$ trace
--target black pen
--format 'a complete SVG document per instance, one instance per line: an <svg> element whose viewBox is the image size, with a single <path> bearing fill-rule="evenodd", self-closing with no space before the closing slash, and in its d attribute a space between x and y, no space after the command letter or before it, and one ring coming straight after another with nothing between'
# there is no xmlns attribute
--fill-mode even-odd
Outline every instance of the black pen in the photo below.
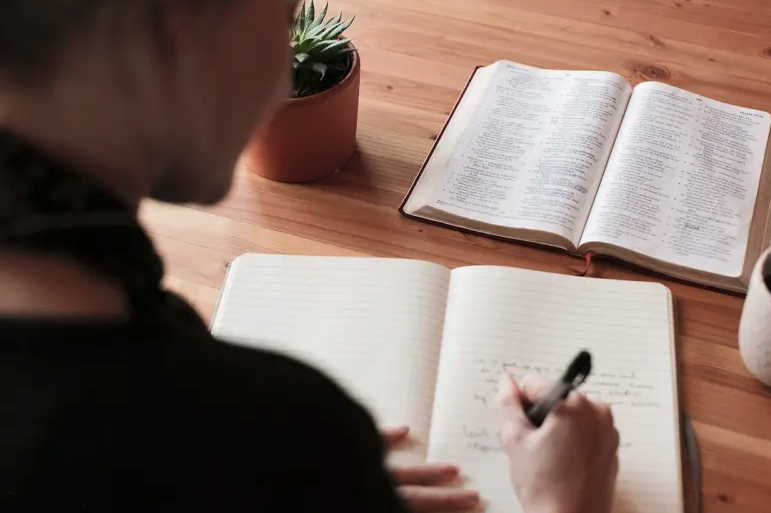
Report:
<svg viewBox="0 0 771 513"><path fill-rule="evenodd" d="M526 414L532 424L536 427L540 427L543 423L550 412L557 406L559 402L566 399L569 394L589 377L592 367L592 361L590 353L586 351L583 351L576 356L560 379L543 399L526 409Z"/></svg>

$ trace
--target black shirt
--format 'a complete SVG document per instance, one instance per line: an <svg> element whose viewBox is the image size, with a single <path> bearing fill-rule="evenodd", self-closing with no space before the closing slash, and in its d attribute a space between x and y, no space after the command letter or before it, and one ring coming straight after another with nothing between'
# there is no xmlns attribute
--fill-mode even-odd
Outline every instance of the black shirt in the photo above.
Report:
<svg viewBox="0 0 771 513"><path fill-rule="evenodd" d="M0 190L13 192L11 207L0 211L0 249L61 252L78 258L97 271L121 280L134 308L131 321L110 323L55 322L0 318L0 511L163 512L392 512L405 510L384 467L383 445L370 415L323 374L286 357L224 344L212 338L200 318L178 298L161 290L162 267L144 233L120 203L9 134L0 134ZM51 190L58 190L58 197L77 198L52 206ZM33 162L39 174L30 186L26 171Z"/></svg>

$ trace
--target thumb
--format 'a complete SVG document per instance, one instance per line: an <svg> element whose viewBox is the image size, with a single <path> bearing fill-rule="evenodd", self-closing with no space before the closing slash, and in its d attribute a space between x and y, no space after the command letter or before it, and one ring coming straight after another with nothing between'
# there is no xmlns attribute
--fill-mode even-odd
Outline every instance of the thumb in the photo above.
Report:
<svg viewBox="0 0 771 513"><path fill-rule="evenodd" d="M523 429L534 429L525 412L525 403L527 402L524 394L514 377L505 372L500 381L499 391L496 397L496 408L501 422L514 423Z"/></svg>
<svg viewBox="0 0 771 513"><path fill-rule="evenodd" d="M406 440L408 436L409 432L409 427L405 426L390 428L385 428L382 433L383 438L387 449L392 449L396 445Z"/></svg>

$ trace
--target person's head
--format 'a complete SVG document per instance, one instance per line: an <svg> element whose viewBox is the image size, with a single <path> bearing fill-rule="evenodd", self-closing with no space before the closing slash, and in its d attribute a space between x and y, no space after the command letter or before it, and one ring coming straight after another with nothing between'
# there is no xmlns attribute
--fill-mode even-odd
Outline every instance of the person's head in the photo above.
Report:
<svg viewBox="0 0 771 513"><path fill-rule="evenodd" d="M103 146L102 151L140 153L146 169L113 169L108 172L141 175L129 177L139 191L167 201L218 201L229 188L236 159L249 137L289 90L290 57L287 36L296 0L1 0L0 5L0 104L0 124L7 123L13 129L35 132L29 123L51 120L49 143L63 153L74 152L98 165L101 158L71 147L73 142Z"/></svg>

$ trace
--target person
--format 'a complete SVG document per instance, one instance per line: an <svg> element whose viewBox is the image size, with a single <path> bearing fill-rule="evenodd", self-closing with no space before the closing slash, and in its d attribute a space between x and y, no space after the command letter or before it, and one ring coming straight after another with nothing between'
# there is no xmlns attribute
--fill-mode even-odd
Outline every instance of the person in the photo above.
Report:
<svg viewBox="0 0 771 513"><path fill-rule="evenodd" d="M458 510L475 507L480 499L475 491L443 486L460 472L450 464L386 468L385 445L404 441L408 429L394 426L381 437L370 415L326 376L293 359L218 343L192 308L162 287L163 267L136 215L142 199L210 204L226 195L241 148L287 93L290 61L287 34L295 0L4 0L0 5L0 482L0 510L7 512L186 511L376 512ZM609 409L574 392L537 430L528 424L523 404L537 400L549 384L530 378L519 384L504 376L498 402L505 449L511 461L512 486L527 513L606 513L611 506L616 472L618 438Z"/></svg>

